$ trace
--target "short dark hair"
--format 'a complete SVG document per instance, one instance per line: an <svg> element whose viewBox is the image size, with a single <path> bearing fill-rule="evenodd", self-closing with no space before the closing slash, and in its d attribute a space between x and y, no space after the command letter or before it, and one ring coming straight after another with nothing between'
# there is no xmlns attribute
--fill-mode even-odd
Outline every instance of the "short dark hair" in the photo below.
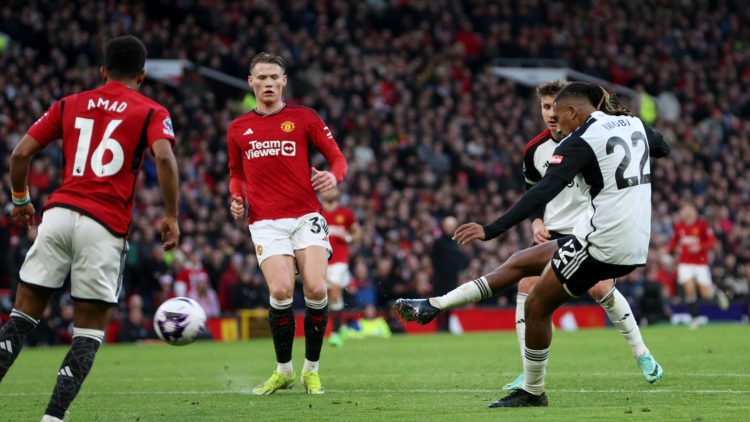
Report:
<svg viewBox="0 0 750 422"><path fill-rule="evenodd" d="M275 64L281 67L283 73L285 73L286 68L286 64L284 59L279 55L264 52L260 52L252 59L249 68L250 73L255 65L259 63L266 63Z"/></svg>
<svg viewBox="0 0 750 422"><path fill-rule="evenodd" d="M112 77L119 78L137 78L144 69L146 58L146 49L142 41L131 35L115 37L107 42L104 47L104 56L105 54L104 66Z"/></svg>
<svg viewBox="0 0 750 422"><path fill-rule="evenodd" d="M585 100L598 110L610 115L629 115L630 111L619 102L615 96L609 93L606 89L599 85L581 82L573 82L564 87L557 95L554 101L556 102L566 98L575 98Z"/></svg>
<svg viewBox="0 0 750 422"><path fill-rule="evenodd" d="M537 86L536 91L537 96L541 99L543 97L550 96L555 97L569 82L562 80L557 80L553 80Z"/></svg>

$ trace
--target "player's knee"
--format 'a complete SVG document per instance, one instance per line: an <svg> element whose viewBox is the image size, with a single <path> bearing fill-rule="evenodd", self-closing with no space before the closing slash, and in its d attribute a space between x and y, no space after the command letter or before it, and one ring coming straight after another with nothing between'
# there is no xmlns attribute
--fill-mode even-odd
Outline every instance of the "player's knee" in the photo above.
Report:
<svg viewBox="0 0 750 422"><path fill-rule="evenodd" d="M327 296L327 289L325 283L316 283L315 285L306 287L305 290L305 297L312 300L321 300Z"/></svg>
<svg viewBox="0 0 750 422"><path fill-rule="evenodd" d="M524 294L529 294L533 288L534 285L538 279L538 277L524 277L519 283L518 288L518 292Z"/></svg>
<svg viewBox="0 0 750 422"><path fill-rule="evenodd" d="M532 292L528 297L525 303L524 313L527 321L537 319L541 319L549 317L554 309L549 306L546 302L537 295Z"/></svg>
<svg viewBox="0 0 750 422"><path fill-rule="evenodd" d="M281 301L291 299L293 295L293 289L289 287L282 283L272 283L269 288L269 293L272 298L278 301Z"/></svg>
<svg viewBox="0 0 750 422"><path fill-rule="evenodd" d="M592 299L598 303L603 303L603 301L607 301L613 298L611 294L614 288L614 284L610 281L602 281L593 286L588 292Z"/></svg>

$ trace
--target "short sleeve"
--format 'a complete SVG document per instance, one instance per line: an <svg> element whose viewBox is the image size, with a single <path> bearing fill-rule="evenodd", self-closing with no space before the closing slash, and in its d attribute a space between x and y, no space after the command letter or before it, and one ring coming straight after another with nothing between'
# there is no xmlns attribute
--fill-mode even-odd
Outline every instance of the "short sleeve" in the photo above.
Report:
<svg viewBox="0 0 750 422"><path fill-rule="evenodd" d="M62 137L62 115L64 108L64 101L57 101L49 108L47 112L30 127L27 133L43 146L47 146L52 142Z"/></svg>
<svg viewBox="0 0 750 422"><path fill-rule="evenodd" d="M174 138L175 140L173 125L168 111L162 107L155 110L149 123L147 134L148 147L151 148L154 142L160 139L168 139L174 147Z"/></svg>

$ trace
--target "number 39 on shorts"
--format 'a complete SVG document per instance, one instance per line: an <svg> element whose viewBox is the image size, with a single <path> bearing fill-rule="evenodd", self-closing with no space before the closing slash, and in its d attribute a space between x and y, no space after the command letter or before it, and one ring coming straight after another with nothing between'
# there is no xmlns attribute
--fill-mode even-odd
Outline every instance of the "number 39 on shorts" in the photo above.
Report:
<svg viewBox="0 0 750 422"><path fill-rule="evenodd" d="M329 234L329 230L326 222L324 218L318 216L314 216L307 220L311 222L311 229L310 227L311 232L315 234L320 234L321 230L327 235Z"/></svg>

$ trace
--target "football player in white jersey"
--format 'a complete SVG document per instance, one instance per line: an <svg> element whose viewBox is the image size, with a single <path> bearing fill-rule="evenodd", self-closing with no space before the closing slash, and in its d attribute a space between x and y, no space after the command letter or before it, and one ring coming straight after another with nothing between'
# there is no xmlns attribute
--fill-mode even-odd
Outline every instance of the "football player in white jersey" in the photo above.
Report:
<svg viewBox="0 0 750 422"><path fill-rule="evenodd" d="M592 299L602 306L611 322L620 332L630 346L634 357L645 379L651 383L661 379L663 373L655 370L658 366L643 340L628 300L616 289L614 279L600 281L587 291ZM553 117L553 106L554 98L565 85L565 81L556 80L539 85L536 90L540 103L542 116L547 128L527 144L524 150L524 161L523 172L528 189L541 180L546 172L555 150L563 137L557 122ZM573 233L573 229L580 215L587 211L589 200L577 183L573 182L565 187L556 197L531 216L534 242L538 244L564 237ZM523 361L525 338L525 320L524 309L527 296L538 280L539 276L525 277L519 282L516 303L516 329ZM609 113L627 112L605 94L600 108ZM523 386L524 377L522 372L517 378L504 386L502 390L511 391Z"/></svg>
<svg viewBox="0 0 750 422"><path fill-rule="evenodd" d="M585 292L602 279L620 277L645 264L650 236L651 191L650 186L650 156L659 157L669 154L669 146L658 132L644 126L640 119L612 111L613 116L598 110L606 101L606 93L600 87L584 83L572 83L561 90L554 102L554 116L565 136L550 159L546 175L502 216L492 223L484 226L474 223L463 224L456 231L453 238L463 246L475 240L490 240L502 234L538 210L555 197L570 183L578 184L590 200L586 213L580 216L571 235L517 252L502 265L489 274L467 283L441 297L418 300L398 300L396 306L403 318L424 323L432 319L442 310L478 301L509 288L524 277L542 274L539 281L528 297L525 305L526 335L524 353L524 385L506 397L490 404L489 407L523 407L548 405L543 383L551 337L551 315L560 305ZM658 373L662 370L657 366L654 370Z"/></svg>

